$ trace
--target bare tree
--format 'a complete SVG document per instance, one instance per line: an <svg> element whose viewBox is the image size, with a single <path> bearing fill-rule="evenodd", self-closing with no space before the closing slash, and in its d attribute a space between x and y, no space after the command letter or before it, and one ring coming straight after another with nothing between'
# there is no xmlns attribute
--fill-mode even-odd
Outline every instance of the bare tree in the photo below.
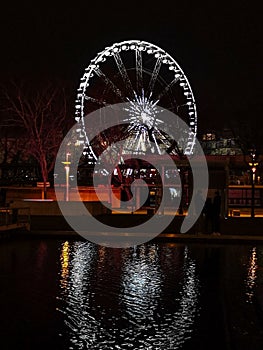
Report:
<svg viewBox="0 0 263 350"><path fill-rule="evenodd" d="M10 137L5 131L4 133L0 131L1 132L0 143L0 166L4 166L12 161L15 156L20 150L20 144L16 138L12 137Z"/></svg>
<svg viewBox="0 0 263 350"><path fill-rule="evenodd" d="M44 199L47 197L47 185L49 173L53 170L56 158L56 155L64 134L70 126L70 122L74 119L67 115L67 102L64 89L53 83L48 82L38 89L32 87L25 84L19 84L13 83L9 88L5 87L3 92L6 120L10 127L16 127L22 129L23 137L27 138L26 148L25 150L27 154L33 156L39 164L43 182Z"/></svg>

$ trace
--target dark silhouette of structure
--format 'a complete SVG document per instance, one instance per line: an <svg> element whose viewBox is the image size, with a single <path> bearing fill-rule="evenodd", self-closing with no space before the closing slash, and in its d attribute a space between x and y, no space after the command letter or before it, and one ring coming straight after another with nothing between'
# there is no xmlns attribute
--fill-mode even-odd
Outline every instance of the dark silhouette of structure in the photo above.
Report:
<svg viewBox="0 0 263 350"><path fill-rule="evenodd" d="M212 205L213 212L212 219L212 228L213 234L219 234L220 230L220 223L221 205L221 197L219 191L216 191L215 194Z"/></svg>
<svg viewBox="0 0 263 350"><path fill-rule="evenodd" d="M206 234L210 234L212 233L213 225L213 205L212 200L211 198L207 198L203 209L204 221L204 230Z"/></svg>

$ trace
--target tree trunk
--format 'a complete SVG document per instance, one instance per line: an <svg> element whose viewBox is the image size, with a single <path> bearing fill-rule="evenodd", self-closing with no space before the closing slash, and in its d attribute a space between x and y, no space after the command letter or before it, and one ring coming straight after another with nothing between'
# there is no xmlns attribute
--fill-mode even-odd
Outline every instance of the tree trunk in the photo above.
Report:
<svg viewBox="0 0 263 350"><path fill-rule="evenodd" d="M47 168L47 164L46 159L44 154L41 158L41 170L43 181L42 195L42 199L47 199L47 185L48 175Z"/></svg>
<svg viewBox="0 0 263 350"><path fill-rule="evenodd" d="M47 184L45 180L44 182L44 186L43 191L44 193L43 194L44 198L42 199L47 199Z"/></svg>

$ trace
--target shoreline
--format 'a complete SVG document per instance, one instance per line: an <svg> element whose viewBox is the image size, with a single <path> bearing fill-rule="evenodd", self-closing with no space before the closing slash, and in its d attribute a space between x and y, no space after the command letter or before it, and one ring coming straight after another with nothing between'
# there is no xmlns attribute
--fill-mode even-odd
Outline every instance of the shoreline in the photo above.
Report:
<svg viewBox="0 0 263 350"><path fill-rule="evenodd" d="M188 243L195 244L255 244L263 244L263 236L257 235L240 235L236 234L228 235L224 234L216 235L200 233L181 233L177 234L173 233L161 233L147 240L147 236L145 236L145 242L140 244L143 244L149 242L157 243L182 244ZM18 238L25 239L56 239L75 240L88 241L93 242L92 239L96 237L96 232L91 232L89 237L87 236L86 238L72 230L67 231L55 230L36 230L26 231L17 230L12 232L7 232L4 238L10 239L14 239ZM112 232L103 232L102 234L105 238L105 242L107 242L107 238L118 237ZM125 229L123 232L125 236Z"/></svg>

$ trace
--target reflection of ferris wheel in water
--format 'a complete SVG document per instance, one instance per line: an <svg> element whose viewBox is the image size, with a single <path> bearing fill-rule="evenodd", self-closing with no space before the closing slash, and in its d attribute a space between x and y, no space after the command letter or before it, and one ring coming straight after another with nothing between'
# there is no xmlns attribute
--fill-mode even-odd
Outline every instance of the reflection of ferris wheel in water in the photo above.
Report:
<svg viewBox="0 0 263 350"><path fill-rule="evenodd" d="M130 106L124 109L123 128L113 132L115 138L119 131L121 139L125 134L127 152L138 154L148 152L162 155L165 151L171 154L178 154L178 150L186 155L191 155L193 151L197 129L197 115L194 97L188 81L183 71L174 59L168 54L157 46L143 41L131 40L116 43L100 52L90 63L81 79L77 94L75 119L80 124L79 133L80 142L85 145L83 153L96 161L100 152L93 141L88 139L85 129L85 118L89 113L102 107L125 102ZM165 131L161 130L160 110L157 106L165 108L181 118L190 128L184 136L183 147L179 150L177 141L173 140ZM108 144L109 133L100 135L101 143Z"/></svg>

